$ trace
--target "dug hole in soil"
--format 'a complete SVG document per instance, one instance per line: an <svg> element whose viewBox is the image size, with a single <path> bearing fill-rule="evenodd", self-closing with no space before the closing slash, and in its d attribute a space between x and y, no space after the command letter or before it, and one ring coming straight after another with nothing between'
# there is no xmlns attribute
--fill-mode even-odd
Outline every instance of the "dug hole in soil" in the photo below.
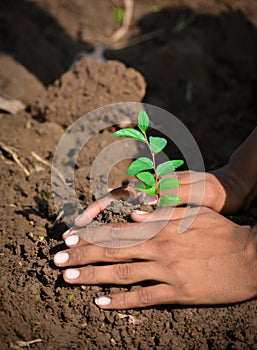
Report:
<svg viewBox="0 0 257 350"><path fill-rule="evenodd" d="M257 349L257 300L229 306L209 307L158 306L141 310L103 311L94 304L94 298L105 293L130 290L139 286L118 287L108 286L71 286L63 281L61 271L53 265L53 255L65 247L61 237L67 226L60 220L52 197L50 173L54 150L67 127L84 114L106 104L141 100L165 108L184 122L196 139L203 154L207 170L215 168L225 163L232 152L248 135L256 125L257 59L257 9L255 1L210 0L207 7L202 1L178 1L137 1L131 27L126 39L159 30L160 35L136 45L114 50L110 47L105 53L105 59L122 60L102 63L88 57L83 58L69 71L74 58L80 51L91 48L98 42L108 43L108 39L118 27L113 18L111 1L72 1L64 0L12 1L0 3L0 91L22 101L28 108L15 115L0 113L0 192L2 200L0 206L1 219L0 224L0 349L23 349L27 341L41 340L29 346L33 349ZM85 207L94 199L89 179L91 166L97 154L112 141L114 128L107 128L102 131L88 146L86 152L82 152L76 165L76 192ZM127 180L126 173L127 161L117 165L110 174L108 187L117 187ZM253 225L257 223L257 208L255 204L246 212L230 218L241 225ZM192 16L193 22L184 30L172 36L168 28L185 17ZM159 5L159 13L152 13L152 5ZM112 220L110 212L102 216L103 220ZM23 167L16 162L16 154Z"/></svg>

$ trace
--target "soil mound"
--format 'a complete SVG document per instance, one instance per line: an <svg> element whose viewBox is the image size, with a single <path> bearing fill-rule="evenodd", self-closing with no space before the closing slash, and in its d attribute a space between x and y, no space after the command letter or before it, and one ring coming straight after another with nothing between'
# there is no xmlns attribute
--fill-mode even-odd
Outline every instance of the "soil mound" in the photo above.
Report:
<svg viewBox="0 0 257 350"><path fill-rule="evenodd" d="M67 126L80 117L88 112L105 105L115 102L137 102L141 101L145 94L146 86L144 79L141 74L132 68L126 68L125 65L117 61L109 61L105 63L101 63L90 57L84 57L77 62L72 70L65 73L48 88L46 95L38 100L39 112L47 121L54 121L63 126Z"/></svg>

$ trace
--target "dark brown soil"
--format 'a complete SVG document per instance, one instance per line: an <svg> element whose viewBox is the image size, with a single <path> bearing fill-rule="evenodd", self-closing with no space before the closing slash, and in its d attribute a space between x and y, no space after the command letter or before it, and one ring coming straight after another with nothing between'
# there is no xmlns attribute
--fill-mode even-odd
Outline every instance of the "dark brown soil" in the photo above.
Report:
<svg viewBox="0 0 257 350"><path fill-rule="evenodd" d="M83 114L105 104L123 101L140 101L144 96L146 80L147 87L144 101L163 107L177 116L187 125L199 144L208 170L225 163L231 153L256 125L257 61L257 5L255 0L211 0L207 2L199 0L180 0L137 1L132 26L126 38L159 30L153 39L120 50L108 49L104 57L119 60L141 72L144 78L133 69L126 69L123 64L115 62L102 63L86 58L78 62L73 71L68 71L75 57L81 50L90 49L98 42L109 44L109 38L118 26L112 14L113 2L122 5L122 1L26 0L1 0L0 5L0 50L5 54L0 56L0 90L27 103L27 110L13 116L5 113L0 113L0 192L2 200L0 207L0 349L23 348L17 341L43 340L30 345L31 349L219 349L257 349L257 300L231 306L182 308L175 306L152 307L144 310L102 311L93 303L94 298L108 290L132 289L139 286L124 288L105 286L70 286L63 281L61 272L53 265L53 255L65 247L60 236L67 227L58 218L51 191L50 166L56 146L66 127ZM81 156L76 168L76 190L85 206L94 199L88 176L93 159L106 145L112 142L112 130L106 128ZM248 212L231 218L240 224L257 224L257 208L253 205ZM126 180L124 164L120 164L110 175L108 187L118 186ZM194 20L186 29L176 34L170 32L175 24L189 17ZM15 152L29 173L29 177L14 159L9 150ZM159 5L162 10L157 13L151 12L152 5ZM35 158L35 154L41 157L45 163ZM102 218L110 221L110 213Z"/></svg>

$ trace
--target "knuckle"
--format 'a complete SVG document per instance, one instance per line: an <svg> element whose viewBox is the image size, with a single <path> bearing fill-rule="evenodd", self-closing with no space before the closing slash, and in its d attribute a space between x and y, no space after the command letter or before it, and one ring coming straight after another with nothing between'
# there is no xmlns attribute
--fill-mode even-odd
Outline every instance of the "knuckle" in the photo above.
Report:
<svg viewBox="0 0 257 350"><path fill-rule="evenodd" d="M208 199L208 205L212 205L212 204L215 200L220 194L217 190L217 187L213 185L213 181L211 179L207 179L205 185L205 195Z"/></svg>
<svg viewBox="0 0 257 350"><path fill-rule="evenodd" d="M183 271L183 267L180 262L176 261L171 261L173 262L169 262L166 266L167 270L169 274L172 274L174 280L176 280L178 284L181 280L181 271Z"/></svg>
<svg viewBox="0 0 257 350"><path fill-rule="evenodd" d="M212 213L212 210L210 208L206 207L201 207L199 213L202 214L208 214Z"/></svg>
<svg viewBox="0 0 257 350"><path fill-rule="evenodd" d="M137 292L137 297L140 304L141 305L149 305L151 303L152 299L152 294L148 289L144 288L140 288Z"/></svg>
<svg viewBox="0 0 257 350"><path fill-rule="evenodd" d="M182 296L183 294L183 298L188 301L190 301L192 297L193 291L192 292L192 287L189 283L185 282L184 283L180 285L180 292Z"/></svg>
<svg viewBox="0 0 257 350"><path fill-rule="evenodd" d="M76 249L76 261L77 259L78 263L82 263L84 262L86 258L85 257L85 251L83 247L79 247L77 248Z"/></svg>
<svg viewBox="0 0 257 350"><path fill-rule="evenodd" d="M119 252L119 248L114 246L115 245L109 245L105 247L104 248L104 252L103 250L104 258L108 259L112 259L117 257Z"/></svg>
<svg viewBox="0 0 257 350"><path fill-rule="evenodd" d="M158 255L161 256L165 253L166 249L166 241L158 241L155 247L156 250Z"/></svg>
<svg viewBox="0 0 257 350"><path fill-rule="evenodd" d="M119 264L117 265L116 265L114 270L115 274L115 278L119 281L125 281L129 279L130 275L131 269L129 264Z"/></svg>
<svg viewBox="0 0 257 350"><path fill-rule="evenodd" d="M85 276L88 283L90 283L94 284L95 280L95 267L91 265L87 266L85 270L85 275L87 276Z"/></svg>
<svg viewBox="0 0 257 350"><path fill-rule="evenodd" d="M126 294L128 293L118 293L120 294L116 295L116 302L119 308L122 308L126 306L127 301Z"/></svg>
<svg viewBox="0 0 257 350"><path fill-rule="evenodd" d="M121 237L123 232L124 232L124 229L122 224L121 224L117 227L113 227L110 232L110 237L112 241L112 246L116 246L118 243Z"/></svg>
<svg viewBox="0 0 257 350"><path fill-rule="evenodd" d="M157 241L154 247L155 251L157 255L157 256L161 257L166 256L168 250L169 252L170 248L170 244L168 240L163 240L161 241Z"/></svg>

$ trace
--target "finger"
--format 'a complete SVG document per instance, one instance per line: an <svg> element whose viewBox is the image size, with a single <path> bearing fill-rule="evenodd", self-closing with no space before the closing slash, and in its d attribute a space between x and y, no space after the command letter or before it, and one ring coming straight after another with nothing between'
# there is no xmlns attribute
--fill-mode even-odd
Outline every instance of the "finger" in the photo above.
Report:
<svg viewBox="0 0 257 350"><path fill-rule="evenodd" d="M126 245L122 244L119 244L118 240L123 243L128 240L133 241L137 244L141 243L145 240L143 236L136 235L134 234L133 236L129 233L125 235L122 235L115 231L119 224L109 224L104 226L104 229L99 227L100 228L94 228L91 230L87 228L83 228L79 230L74 234L65 237L64 239L67 246L71 248L82 246L87 246L93 244L100 246L110 245L111 241L114 246L116 242L118 247Z"/></svg>
<svg viewBox="0 0 257 350"><path fill-rule="evenodd" d="M115 199L110 193L105 196L97 200L90 204L89 205L84 211L84 212L77 217L74 222L75 227L79 228L87 225L102 211L108 207Z"/></svg>
<svg viewBox="0 0 257 350"><path fill-rule="evenodd" d="M142 193L134 189L133 181L131 184L113 190L105 196L97 200L90 204L84 211L84 212L77 217L74 222L74 227L64 233L64 237L73 233L76 228L80 228L89 224L98 214L109 206L112 202L116 200L131 201L139 200Z"/></svg>
<svg viewBox="0 0 257 350"><path fill-rule="evenodd" d="M96 299L95 298L95 303L100 307L104 309L121 309L138 308L150 306L154 305L167 304L171 304L174 300L174 288L165 284L160 284L153 286L140 288L134 291L130 292L126 292L116 293L111 296L102 296Z"/></svg>
<svg viewBox="0 0 257 350"><path fill-rule="evenodd" d="M97 215L107 207L110 205L111 201L109 194L108 195L92 203L84 210L82 214L81 214L76 218L74 222L74 226L73 226L65 232L63 233L62 238L64 239L69 236L73 235L77 233L81 227L87 226Z"/></svg>
<svg viewBox="0 0 257 350"><path fill-rule="evenodd" d="M134 246L149 240L156 236L160 232L165 229L166 225L176 225L176 222L171 222L167 220L162 221L146 222L124 223L110 224L93 227L93 226L83 228L79 230L76 234L83 240L90 243L100 246L107 246L111 245L114 247L122 248ZM175 232L176 227L172 228Z"/></svg>
<svg viewBox="0 0 257 350"><path fill-rule="evenodd" d="M92 266L92 265L80 268L68 269L65 271L63 276L65 281L69 283L93 285L91 284L115 284L120 285L131 284L142 281L149 280L153 280L163 282L160 278L163 274L163 268L158 264L154 262L131 262L129 263L123 263L111 265L101 266Z"/></svg>
<svg viewBox="0 0 257 350"><path fill-rule="evenodd" d="M131 214L131 218L136 222L146 222L169 220L180 220L191 216L195 216L201 214L202 214L208 211L209 213L209 209L204 207L193 207L195 208L188 207L184 208L168 207L163 207L155 210L154 212L148 213L137 210L134 210Z"/></svg>
<svg viewBox="0 0 257 350"><path fill-rule="evenodd" d="M172 174L174 174L177 179L181 185L186 185L195 183L201 181L205 181L206 179L206 173L204 172L197 172L189 170L185 171L178 171L173 173L170 175L168 176L172 176Z"/></svg>
<svg viewBox="0 0 257 350"><path fill-rule="evenodd" d="M99 213L105 209L115 200L124 200L129 197L129 193L127 185L126 187L124 187L118 188L109 193L105 196L97 200L90 204L89 205L84 211L84 212L77 217L74 222L74 226L73 226L64 233L62 237L65 238L68 236L75 234L80 228L88 225Z"/></svg>
<svg viewBox="0 0 257 350"><path fill-rule="evenodd" d="M160 190L160 195L162 196L168 194L179 197L182 201L179 205L187 204L198 205L196 206L204 205L205 195L205 182L201 181L197 182L188 184L179 184L178 187L169 190L161 191Z"/></svg>
<svg viewBox="0 0 257 350"><path fill-rule="evenodd" d="M136 245L130 248L119 248L111 243L103 247L95 245L81 246L59 252L54 256L54 261L55 265L62 267L69 266L74 266L85 265L94 263L107 262L119 262L136 259L150 260L154 260L156 253L156 249L151 249L151 247L147 248L140 245Z"/></svg>

